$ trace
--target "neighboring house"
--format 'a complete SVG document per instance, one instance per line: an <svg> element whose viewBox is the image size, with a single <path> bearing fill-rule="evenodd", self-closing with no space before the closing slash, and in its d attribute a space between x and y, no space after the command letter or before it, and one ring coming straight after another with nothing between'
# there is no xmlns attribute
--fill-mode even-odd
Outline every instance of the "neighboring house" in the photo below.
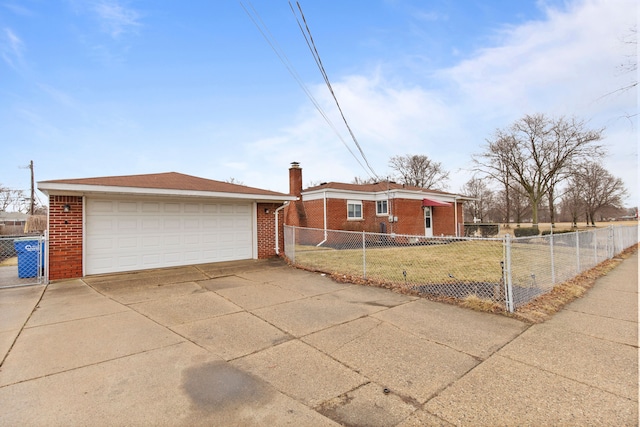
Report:
<svg viewBox="0 0 640 427"><path fill-rule="evenodd" d="M351 184L332 182L326 183L302 190L302 170L297 163L292 163L289 173L290 193L298 197L297 201L290 203L286 209L285 224L303 227L332 230L360 231L430 237L435 236L463 236L463 202L471 199L460 195L398 184L393 182L380 182L372 184Z"/></svg>
<svg viewBox="0 0 640 427"><path fill-rule="evenodd" d="M244 259L267 258L276 254L276 210L286 201L293 201L296 197L271 191L170 172L155 174L41 181L37 187L49 197L48 231L49 235L48 254L50 280L80 277L88 275Z"/></svg>
<svg viewBox="0 0 640 427"><path fill-rule="evenodd" d="M30 215L24 213L18 212L8 212L0 211L0 234L23 234L25 225Z"/></svg>

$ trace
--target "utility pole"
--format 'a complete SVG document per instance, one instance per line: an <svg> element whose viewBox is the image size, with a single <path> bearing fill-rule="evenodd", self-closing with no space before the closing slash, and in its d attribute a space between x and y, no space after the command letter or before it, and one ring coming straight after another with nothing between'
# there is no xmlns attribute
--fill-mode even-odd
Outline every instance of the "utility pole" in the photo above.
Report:
<svg viewBox="0 0 640 427"><path fill-rule="evenodd" d="M19 168L22 169L30 169L30 179L31 183L30 194L30 207L29 211L30 215L34 215L35 203L35 197L34 174L34 165L33 160L31 160L29 165L24 167L20 166Z"/></svg>
<svg viewBox="0 0 640 427"><path fill-rule="evenodd" d="M31 175L31 185L30 206L30 215L33 216L34 214L35 188L34 187L34 164L32 159L29 166Z"/></svg>

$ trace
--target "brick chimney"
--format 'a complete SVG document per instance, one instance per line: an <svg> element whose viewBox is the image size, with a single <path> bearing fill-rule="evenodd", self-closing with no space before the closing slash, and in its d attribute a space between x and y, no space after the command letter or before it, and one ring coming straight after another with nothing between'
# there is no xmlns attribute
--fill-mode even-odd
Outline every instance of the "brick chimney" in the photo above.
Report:
<svg viewBox="0 0 640 427"><path fill-rule="evenodd" d="M289 174L290 194L301 198L302 186L302 170L298 162L292 162L289 170Z"/></svg>

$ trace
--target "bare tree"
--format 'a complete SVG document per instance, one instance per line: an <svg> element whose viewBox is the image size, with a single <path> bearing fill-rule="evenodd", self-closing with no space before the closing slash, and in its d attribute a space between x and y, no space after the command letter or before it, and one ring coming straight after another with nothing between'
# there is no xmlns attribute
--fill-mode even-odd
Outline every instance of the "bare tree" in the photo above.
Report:
<svg viewBox="0 0 640 427"><path fill-rule="evenodd" d="M625 85L615 90L604 95L605 97L619 92L624 92L632 89L638 85L637 76L637 25L633 25L623 37L621 42L629 47L630 53L625 55L626 59L620 64L618 66L621 74L631 74L632 76L631 80Z"/></svg>
<svg viewBox="0 0 640 427"><path fill-rule="evenodd" d="M25 193L21 190L17 190L11 189L0 184L0 212L13 211L18 211L22 212L24 209Z"/></svg>
<svg viewBox="0 0 640 427"><path fill-rule="evenodd" d="M587 130L584 122L573 118L549 118L542 114L526 115L505 129L498 129L492 139L488 140L484 152L473 157L477 168L493 179L503 183L507 182L510 189L522 188L527 196L531 205L533 227L538 227L538 210L543 199L551 192L553 200L553 190L557 184L568 176L567 171L570 165L588 158L597 157L603 155L603 147L597 143L602 137L603 130Z"/></svg>
<svg viewBox="0 0 640 427"><path fill-rule="evenodd" d="M595 226L596 213L601 209L605 207L612 207L621 208L623 199L626 194L626 190L622 180L611 175L606 169L596 162L589 161L581 164L577 167L574 174L570 185L578 189L580 199L585 210L587 223Z"/></svg>
<svg viewBox="0 0 640 427"><path fill-rule="evenodd" d="M561 202L563 211L570 216L573 227L576 227L581 214L585 210L580 188L581 183L577 181L580 180L573 176L570 180Z"/></svg>
<svg viewBox="0 0 640 427"><path fill-rule="evenodd" d="M464 184L460 191L464 194L475 199L464 204L467 215L476 219L480 220L480 222L485 222L490 211L494 205L494 193L488 186L485 180L477 178L472 178Z"/></svg>
<svg viewBox="0 0 640 427"><path fill-rule="evenodd" d="M496 209L499 213L499 221L509 223L506 214L508 204L513 221L517 224L521 224L526 219L531 218L531 205L528 197L525 193L523 189L518 186L514 186L513 188L509 188L509 191L502 190L497 193L495 198L496 202Z"/></svg>
<svg viewBox="0 0 640 427"><path fill-rule="evenodd" d="M443 169L441 163L432 161L425 155L407 155L401 156L394 156L389 161L389 165L397 175L397 180L407 185L437 190L442 190L447 188L447 182L449 178L449 173Z"/></svg>
<svg viewBox="0 0 640 427"><path fill-rule="evenodd" d="M233 177L231 177L224 181L224 182L237 185L244 185L242 186L246 185L241 181Z"/></svg>
<svg viewBox="0 0 640 427"><path fill-rule="evenodd" d="M366 177L366 178L355 176L351 183L360 185L367 184L372 184L378 181L376 178L368 177Z"/></svg>

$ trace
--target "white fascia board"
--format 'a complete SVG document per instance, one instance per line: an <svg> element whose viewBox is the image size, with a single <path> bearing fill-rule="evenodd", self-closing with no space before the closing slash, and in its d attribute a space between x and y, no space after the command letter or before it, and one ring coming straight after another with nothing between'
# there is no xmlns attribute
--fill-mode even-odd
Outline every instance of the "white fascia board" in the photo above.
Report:
<svg viewBox="0 0 640 427"><path fill-rule="evenodd" d="M301 200L306 201L323 199L326 193L326 198L333 199L346 199L353 200L353 199L374 201L392 199L398 199L421 200L425 198L429 198L437 201L450 202L454 201L456 195L446 196L439 194L433 194L422 191L415 191L403 189L393 189L376 192L365 192L350 190L329 189L325 190L316 190L309 192L303 192Z"/></svg>
<svg viewBox="0 0 640 427"><path fill-rule="evenodd" d="M43 182L38 184L38 189L48 195L77 195L82 196L92 194L115 195L146 196L181 197L189 197L227 199L250 200L260 202L280 202L297 200L295 196L285 195L282 196L272 195L234 193L185 190L163 189L131 187L104 186L50 183Z"/></svg>

